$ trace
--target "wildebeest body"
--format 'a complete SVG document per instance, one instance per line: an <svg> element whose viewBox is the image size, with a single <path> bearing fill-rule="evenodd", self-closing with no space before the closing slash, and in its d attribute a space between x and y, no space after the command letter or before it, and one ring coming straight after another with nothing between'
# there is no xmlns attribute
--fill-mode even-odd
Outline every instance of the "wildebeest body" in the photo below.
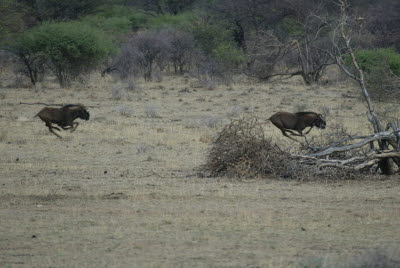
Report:
<svg viewBox="0 0 400 268"><path fill-rule="evenodd" d="M277 112L269 118L272 123L281 130L283 135L290 138L286 132L288 132L296 136L303 136L309 133L314 126L319 127L317 128L325 129L326 125L326 122L322 115L314 112L300 112L296 113L282 112ZM305 133L301 132L307 127L311 128ZM292 130L296 130L299 134L294 133Z"/></svg>
<svg viewBox="0 0 400 268"><path fill-rule="evenodd" d="M54 134L61 139L61 136L54 132L53 129L60 131L59 127L52 126L52 124L56 124L65 130L67 129L71 129L71 132L75 131L79 123L74 121L77 117L85 120L89 120L90 114L83 105L77 104L69 104L59 108L44 107L37 115L41 120L45 122L47 127L48 127L50 132Z"/></svg>

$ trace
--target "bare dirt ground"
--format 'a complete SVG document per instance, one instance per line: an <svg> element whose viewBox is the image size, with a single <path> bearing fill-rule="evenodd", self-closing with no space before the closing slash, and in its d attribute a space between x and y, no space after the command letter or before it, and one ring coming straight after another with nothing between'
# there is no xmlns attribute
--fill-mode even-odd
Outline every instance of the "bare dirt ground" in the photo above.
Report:
<svg viewBox="0 0 400 268"><path fill-rule="evenodd" d="M352 132L368 134L371 130L365 115L366 109L355 88L344 85L308 88L295 81L273 84L262 84L238 79L231 86L202 87L194 78L166 76L163 81L137 84L136 89L128 92L110 78L92 77L91 82L68 89L59 89L55 83L46 82L33 89L10 87L3 81L0 93L0 267L295 267L308 258L322 258L325 265L377 248L398 249L400 244L400 180L398 175L384 178L336 181L332 182L320 180L310 182L290 181L274 178L264 179L200 178L196 169L204 163L212 138L222 126L241 114L254 114L266 119L279 110L294 111L301 109L317 111L329 109L328 128L341 121ZM74 133L62 132L62 140L51 134L40 120L32 117L44 106L38 105L20 105L19 102L80 103L99 107L89 109L91 120L81 123ZM269 123L265 123L265 133L284 148L290 149L297 145L285 138ZM320 135L319 130L312 130L310 135ZM379 112L387 114L389 108L382 108Z"/></svg>

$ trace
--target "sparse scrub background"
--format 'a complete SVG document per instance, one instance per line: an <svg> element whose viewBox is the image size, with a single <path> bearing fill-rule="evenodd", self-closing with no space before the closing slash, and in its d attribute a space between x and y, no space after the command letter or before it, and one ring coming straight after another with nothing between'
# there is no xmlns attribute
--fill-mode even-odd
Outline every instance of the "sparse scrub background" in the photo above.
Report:
<svg viewBox="0 0 400 268"><path fill-rule="evenodd" d="M330 169L321 170L289 160L286 154L302 152L303 148L297 143L286 138L266 119L278 111L316 111L327 117L327 130L312 129L308 137L311 143L320 147L349 135L368 135L373 132L365 115L366 107L359 90L318 48L328 49L329 31L310 12L332 19L336 16L333 1L274 1L221 0L217 1L176 0L127 1L105 0L64 1L58 0L28 1L6 0L0 3L0 231L0 267L112 267L117 266L160 267L327 267L331 263L362 267L370 265L398 265L400 214L398 209L400 186L398 175L382 176L374 170L362 173L340 172ZM367 74L377 113L387 120L396 121L400 116L396 105L398 70L400 4L393 0L383 1L351 1L350 12L366 19L361 35L353 36L363 68ZM20 102L67 103L82 103L90 107L91 119L81 123L75 132L62 131L63 140L59 140L47 130L43 122L33 117L43 105L21 105ZM61 62L65 76L57 77L55 66ZM308 34L317 34L315 41L307 44ZM350 156L364 155L366 151L353 151ZM49 29L61 29L49 37ZM339 153L333 157L340 159L346 156ZM306 62L303 52L310 56Z"/></svg>

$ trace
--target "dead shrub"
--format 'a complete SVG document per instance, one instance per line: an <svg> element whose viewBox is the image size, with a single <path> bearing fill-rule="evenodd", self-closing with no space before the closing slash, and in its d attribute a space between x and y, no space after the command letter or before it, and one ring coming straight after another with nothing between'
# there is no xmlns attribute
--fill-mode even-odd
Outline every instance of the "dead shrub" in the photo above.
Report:
<svg viewBox="0 0 400 268"><path fill-rule="evenodd" d="M299 179L306 175L301 171L305 168L309 169L309 167L293 162L290 157L290 154L281 150L278 146L272 143L270 139L265 138L262 125L258 124L258 119L254 117L235 119L221 130L217 136L207 157L207 163L203 166L203 170L211 176L255 177L276 176L293 179Z"/></svg>
<svg viewBox="0 0 400 268"><path fill-rule="evenodd" d="M219 132L213 142L207 158L206 164L201 169L209 176L217 176L240 177L248 178L255 177L275 177L287 179L305 180L320 179L328 180L333 179L353 179L358 177L362 173L349 169L345 169L333 167L325 167L320 169L314 164L310 164L296 157L290 153L282 150L268 138L264 137L264 130L256 117L246 117L232 121Z"/></svg>

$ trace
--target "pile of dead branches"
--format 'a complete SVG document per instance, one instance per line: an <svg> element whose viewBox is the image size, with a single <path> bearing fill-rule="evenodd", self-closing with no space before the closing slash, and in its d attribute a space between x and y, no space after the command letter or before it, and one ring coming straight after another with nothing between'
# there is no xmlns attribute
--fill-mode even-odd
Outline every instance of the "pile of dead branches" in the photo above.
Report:
<svg viewBox="0 0 400 268"><path fill-rule="evenodd" d="M246 178L257 177L294 179L298 180L321 179L363 179L366 175L379 174L378 170L382 168L382 163L389 159L396 162L400 157L400 152L394 149L382 150L374 147L373 143L382 140L391 140L394 146L400 142L399 135L400 131L394 126L396 130L380 132L369 136L356 136L348 134L340 139L323 146L313 146L309 147L308 153L291 153L282 150L269 138L265 138L263 128L256 117L249 117L230 121L216 137L209 152L206 163L202 168L208 176L222 176Z"/></svg>
<svg viewBox="0 0 400 268"><path fill-rule="evenodd" d="M354 178L360 173L353 170L338 169L331 166L327 166L322 169L313 163L307 158L306 161L298 155L294 155L282 150L268 138L265 138L262 125L256 117L249 117L231 121L231 123L225 126L215 139L208 155L207 162L202 168L208 176L222 176L246 178L253 177L276 178L303 180L318 178L333 179Z"/></svg>
<svg viewBox="0 0 400 268"><path fill-rule="evenodd" d="M376 171L379 169L385 174L389 173L393 174L395 170L388 171L387 168L386 163L392 161L397 164L400 164L400 151L396 148L400 148L400 130L393 124L389 124L386 129L386 131L380 132L367 136L349 136L332 143L325 147L318 148L312 147L312 152L305 155L297 154L291 154L291 157L304 164L316 166L319 169L331 167L356 171ZM378 143L382 141L387 141L392 148L388 147L384 151L378 147L373 144Z"/></svg>
<svg viewBox="0 0 400 268"><path fill-rule="evenodd" d="M242 118L237 120L233 120L230 124L226 125L213 141L213 145L208 155L207 162L202 168L211 176L249 177L280 174L288 176L290 175L287 171L288 162L290 158L289 154L281 151L278 147L274 145L264 137L264 132L256 117L250 118Z"/></svg>

